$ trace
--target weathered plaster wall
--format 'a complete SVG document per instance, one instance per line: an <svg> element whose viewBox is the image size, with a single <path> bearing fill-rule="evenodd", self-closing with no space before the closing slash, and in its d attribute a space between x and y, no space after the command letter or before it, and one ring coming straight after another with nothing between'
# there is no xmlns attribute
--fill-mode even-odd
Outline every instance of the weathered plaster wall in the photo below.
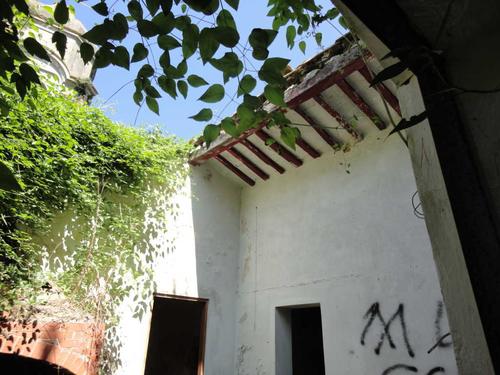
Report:
<svg viewBox="0 0 500 375"><path fill-rule="evenodd" d="M428 121L426 121L407 131L409 147L423 208L426 216L427 226L432 242L434 259L440 271L440 282L443 288L448 291L446 298L447 306L463 312L450 314L451 329L454 340L454 347L457 357L458 366L463 374L494 374L489 356L481 322L467 270L453 215ZM402 106L403 113L407 118L416 113L420 113L424 108L417 79L413 77L409 84L399 88L398 97Z"/></svg>
<svg viewBox="0 0 500 375"><path fill-rule="evenodd" d="M169 224L170 231L162 234L156 239L159 245L170 249L166 256L157 260L155 267L155 277L158 284L157 292L185 296L209 298L205 356L205 375L234 375L236 302L237 268L239 241L239 211L240 187L230 183L216 172L204 167L194 168L184 190L174 200L179 204L178 217ZM117 373L130 375L143 373L145 363L151 316L150 311L140 321L132 316L134 301L129 301L122 309L122 320L119 330L123 345L121 352L122 365Z"/></svg>
<svg viewBox="0 0 500 375"><path fill-rule="evenodd" d="M243 190L241 213L241 248L239 278L239 306L237 320L237 374L275 374L275 330L276 307L309 304L321 304L326 372L330 374L381 374L392 366L400 364L417 368L418 374L425 374L442 366L448 374L457 374L453 351L449 343L427 353L441 336L449 331L425 223L413 215L411 199L416 189L408 152L397 136L386 138L386 132L365 140L349 153L333 156L325 156L263 184ZM391 348L378 317L371 319L378 311L387 323L399 308L400 318L394 319L389 331L396 348ZM379 352L374 351L382 341ZM351 165L346 174L346 163Z"/></svg>

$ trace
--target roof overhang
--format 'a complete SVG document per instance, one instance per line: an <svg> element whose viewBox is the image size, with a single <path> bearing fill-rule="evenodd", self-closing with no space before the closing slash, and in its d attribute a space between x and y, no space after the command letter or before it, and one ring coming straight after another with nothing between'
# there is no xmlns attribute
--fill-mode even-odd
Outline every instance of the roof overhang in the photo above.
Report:
<svg viewBox="0 0 500 375"><path fill-rule="evenodd" d="M362 49L355 44L349 44L338 54L338 42L336 44L303 64L286 76L290 84L285 93L285 100L288 107L285 114L301 132L301 137L297 141L296 151L290 148L280 141L276 129L265 127L268 123L264 122L235 138L223 133L208 147L202 145L195 150L190 159L191 165L199 165L210 160L215 161L250 186L255 185L256 180L268 180L273 173L283 174L288 167L301 167L307 159L315 159L329 151L333 152L348 148L351 144L359 142L371 131L384 130L389 124L399 121L400 109L395 94L395 86L380 84L373 88L369 86L373 74L381 69L380 64L368 51ZM263 108L269 112L276 110L275 106L266 103ZM357 118L360 123L354 123L353 118Z"/></svg>

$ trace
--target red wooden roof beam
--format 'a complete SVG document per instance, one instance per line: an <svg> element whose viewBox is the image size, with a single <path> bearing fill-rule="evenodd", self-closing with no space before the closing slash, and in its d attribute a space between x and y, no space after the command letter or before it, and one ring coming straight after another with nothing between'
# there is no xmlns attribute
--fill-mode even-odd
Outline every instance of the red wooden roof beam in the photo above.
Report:
<svg viewBox="0 0 500 375"><path fill-rule="evenodd" d="M327 144L336 149L339 145L337 141L324 129L317 125L315 121L302 109L299 107L294 108L295 113L296 112L310 125Z"/></svg>
<svg viewBox="0 0 500 375"><path fill-rule="evenodd" d="M303 139L303 138L300 137L296 139L296 144L301 148L308 154L312 157L315 158L317 158L321 156L321 153L318 151Z"/></svg>
<svg viewBox="0 0 500 375"><path fill-rule="evenodd" d="M247 139L243 139L242 141L241 139L241 144L243 145L265 163L273 168L282 175L285 171L286 170L282 167L251 142Z"/></svg>
<svg viewBox="0 0 500 375"><path fill-rule="evenodd" d="M378 83L380 84L375 85L376 90L380 93L386 102L401 116L400 106L397 97L382 83ZM359 72L370 85L372 80L372 75L369 71L366 65L359 69Z"/></svg>
<svg viewBox="0 0 500 375"><path fill-rule="evenodd" d="M230 170L244 181L251 186L255 186L255 181L248 176L231 163L221 155L219 154L213 157Z"/></svg>
<svg viewBox="0 0 500 375"><path fill-rule="evenodd" d="M269 179L269 175L266 173L261 169L254 163L249 159L238 151L237 149L233 148L227 150L227 152L240 161L248 168L258 176L264 180L265 180Z"/></svg>
<svg viewBox="0 0 500 375"><path fill-rule="evenodd" d="M321 95L319 95L314 97L314 101L318 104L337 121L340 126L344 129L354 138L358 141L362 139L361 134L357 131L348 123L344 119L340 113L339 113L331 106L325 101Z"/></svg>
<svg viewBox="0 0 500 375"><path fill-rule="evenodd" d="M271 136L263 130L258 130L255 134L265 143L268 139L275 141L268 146L272 149L287 161L294 165L298 167L304 163L302 161L280 144Z"/></svg>
<svg viewBox="0 0 500 375"><path fill-rule="evenodd" d="M368 118L381 130L385 129L386 125L380 118L373 110L362 98L352 87L345 79L341 79L336 84L344 93L361 111L365 113Z"/></svg>

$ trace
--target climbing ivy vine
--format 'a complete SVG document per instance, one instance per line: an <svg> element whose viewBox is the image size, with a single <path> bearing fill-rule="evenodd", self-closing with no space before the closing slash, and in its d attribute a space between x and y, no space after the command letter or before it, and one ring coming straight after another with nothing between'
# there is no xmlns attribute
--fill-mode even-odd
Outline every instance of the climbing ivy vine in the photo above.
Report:
<svg viewBox="0 0 500 375"><path fill-rule="evenodd" d="M17 94L0 94L11 108L8 115L0 118L0 160L3 166L14 172L20 189L6 190L0 189L0 301L0 311L5 311L14 306L33 303L40 286L55 283L79 306L108 322L115 308L129 295L135 296L137 308L135 312L138 317L146 310L153 284L151 268L155 258L167 249L164 241L160 246L154 239L167 230L167 216L175 216L175 208L170 199L182 185L187 172L186 161L190 146L172 137L166 137L156 130L148 131L128 127L112 122L100 110L89 106L67 92L37 86L23 102ZM55 271L53 262L57 257L64 266ZM62 222L66 224L59 234L53 224Z"/></svg>

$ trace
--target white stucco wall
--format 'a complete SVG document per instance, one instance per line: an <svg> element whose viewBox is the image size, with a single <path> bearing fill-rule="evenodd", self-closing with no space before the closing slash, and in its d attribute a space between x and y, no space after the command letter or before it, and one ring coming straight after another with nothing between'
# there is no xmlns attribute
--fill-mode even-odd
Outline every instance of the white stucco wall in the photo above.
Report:
<svg viewBox="0 0 500 375"><path fill-rule="evenodd" d="M324 156L297 169L292 169L268 182L243 190L241 209L241 236L237 330L238 349L236 374L275 374L275 307L309 304L321 304L326 374L381 374L393 365L400 364L417 367L419 374L427 374L432 368L443 367L448 375L457 373L452 347L437 348L427 355L428 350L436 343L438 330L443 334L448 332L446 314L440 319L436 318L442 299L424 221L414 216L411 199L416 187L407 150L398 137L380 133L365 140L346 155ZM361 342L361 335L369 320L368 310L377 303L386 322L402 305L410 349L405 344L400 322L396 319L389 330L396 348L391 348L386 338L378 355L374 352L383 330L376 318L366 334L364 346ZM345 163L350 163L349 174L345 169ZM393 373L405 373L404 369Z"/></svg>
<svg viewBox="0 0 500 375"><path fill-rule="evenodd" d="M416 188L408 151L398 136L387 137L387 131L373 133L347 153L327 154L316 160L309 160L300 168L288 168L286 173L250 188L238 185L218 173L212 162L194 169L184 188L173 201L179 205L178 216L169 218L164 228L151 239L157 247L167 250L165 256L157 259L154 269L158 293L209 298L205 361L205 375L261 374L287 374L288 369L276 368L276 337L286 337L286 328L276 326L278 307L317 304L321 306L326 373L347 375L380 374L394 365L414 366L420 375L441 367L449 374L457 374L452 346L438 347L428 354L429 350L449 329L425 224L414 215L411 200ZM138 319L132 315L136 302L125 301L119 312L121 320L117 333L122 344L120 353L121 365L116 374L129 375L143 374L147 350L151 312ZM385 323L400 309L388 330L396 348L391 348L378 316L369 326L371 313L378 306ZM398 369L392 373L402 374L411 370ZM375 349L382 338L383 343L378 354ZM408 343L404 342L403 320ZM366 333L363 345L361 339L364 329Z"/></svg>
<svg viewBox="0 0 500 375"><path fill-rule="evenodd" d="M234 375L236 299L238 250L239 246L240 187L229 182L217 173L205 167L201 167L193 170L184 188L173 201L179 205L177 218L168 218L168 232L160 233L155 240L159 246L170 249L164 257L157 259L155 267L155 279L157 283L157 292L184 296L209 298L205 356L206 375ZM144 371L151 318L150 310L141 320L133 317L134 301L129 301L123 305L120 315L121 321L118 331L123 345L120 352L122 364L116 374L130 375L142 374Z"/></svg>

